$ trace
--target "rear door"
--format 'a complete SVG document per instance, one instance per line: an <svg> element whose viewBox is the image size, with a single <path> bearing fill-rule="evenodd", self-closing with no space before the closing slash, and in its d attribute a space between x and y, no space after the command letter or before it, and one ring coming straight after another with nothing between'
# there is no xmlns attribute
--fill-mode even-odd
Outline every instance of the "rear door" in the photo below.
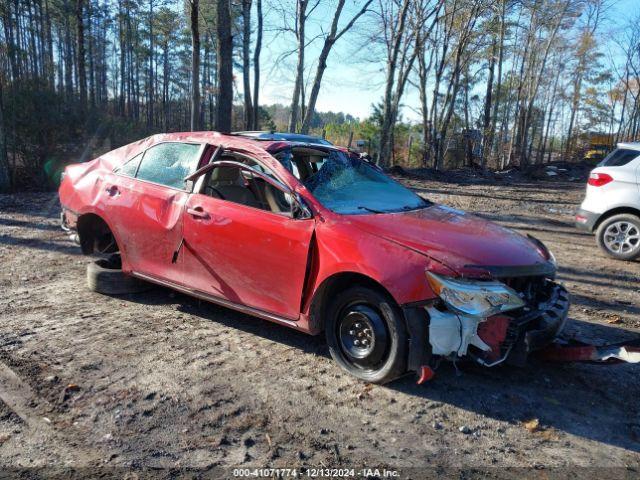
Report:
<svg viewBox="0 0 640 480"><path fill-rule="evenodd" d="M119 185L126 186L126 191L113 193L116 198L121 197L122 208L120 214L113 217L122 243L121 247L126 258L133 271L177 283L182 283L182 271L179 264L172 263L174 253L178 247L182 238L183 219L182 214L189 195L183 178L196 170L204 148L202 144L175 142L168 142L155 145L146 150L137 168L134 179L123 180Z"/></svg>
<svg viewBox="0 0 640 480"><path fill-rule="evenodd" d="M239 305L247 306L293 320L298 320L311 238L314 228L314 220L293 218L290 207L282 208L283 193L238 171L222 170L234 167L217 167L198 184L202 184L201 192L194 192L187 200L184 223L184 280L189 287L206 294ZM269 169L260 166L260 171L273 176Z"/></svg>
<svg viewBox="0 0 640 480"><path fill-rule="evenodd" d="M640 202L640 151L635 148L631 148L626 144L620 144L619 147L609 154L603 161L599 163L597 168L593 172L600 173L605 173L611 176L615 181L605 186L602 191L606 193L606 198L605 198L607 209L614 208L621 206L637 206Z"/></svg>

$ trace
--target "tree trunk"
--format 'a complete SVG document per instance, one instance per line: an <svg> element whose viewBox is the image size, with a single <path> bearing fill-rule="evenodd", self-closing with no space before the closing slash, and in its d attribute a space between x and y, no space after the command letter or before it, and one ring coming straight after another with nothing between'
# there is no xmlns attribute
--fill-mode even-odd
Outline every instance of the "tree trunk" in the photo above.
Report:
<svg viewBox="0 0 640 480"><path fill-rule="evenodd" d="M259 97L260 75L260 57L262 45L263 23L262 0L256 0L257 16L257 23L256 42L253 59L254 73L253 102L252 114L253 114L251 129L257 130L260 128L259 123Z"/></svg>
<svg viewBox="0 0 640 480"><path fill-rule="evenodd" d="M233 39L231 29L231 21L229 0L217 0L217 34L218 86L216 124L216 130L227 133L231 131L232 119L233 84L232 69Z"/></svg>
<svg viewBox="0 0 640 480"><path fill-rule="evenodd" d="M387 57L385 88L383 100L383 106L381 131L380 135L379 162L382 166L387 166L390 164L393 147L392 135L397 113L392 102L393 100L393 89L396 82L396 71L398 67L398 59L403 41L405 36L406 20L410 4L410 0L403 0L393 32L393 37L390 41L388 59Z"/></svg>
<svg viewBox="0 0 640 480"><path fill-rule="evenodd" d="M65 92L68 99L73 98L73 65L71 41L71 26L69 20L69 15L66 13L68 8L68 0L65 0L64 5L64 9L65 13L64 18L64 68Z"/></svg>
<svg viewBox="0 0 640 480"><path fill-rule="evenodd" d="M89 100L92 110L96 105L96 95L95 72L94 37L91 1L87 4L88 27L88 40L89 50L88 54L89 60Z"/></svg>
<svg viewBox="0 0 640 480"><path fill-rule="evenodd" d="M481 159L481 166L483 169L486 167L487 159L491 146L491 135L490 128L492 104L493 85L497 51L497 45L498 43L495 35L492 40L492 44L490 60L485 99L483 125L483 147Z"/></svg>
<svg viewBox="0 0 640 480"><path fill-rule="evenodd" d="M304 75L304 62L305 38L306 8L309 0L297 0L297 12L296 17L297 27L296 31L298 43L298 52L296 72L294 87L291 104L291 108L288 129L289 132L295 132L297 127L298 119L298 113L300 106L300 98L302 94Z"/></svg>
<svg viewBox="0 0 640 480"><path fill-rule="evenodd" d="M242 0L243 32L243 82L244 104L244 128L248 130L252 130L253 116L253 106L251 96L250 73L250 53L251 31L251 12L252 0Z"/></svg>
<svg viewBox="0 0 640 480"><path fill-rule="evenodd" d="M3 93L4 73L0 73L0 192L8 192L11 186L10 178L11 179L8 162L7 149L7 135L5 122Z"/></svg>
<svg viewBox="0 0 640 480"><path fill-rule="evenodd" d="M423 148L421 165L426 168L429 164L431 148L431 132L429 116L429 111L427 95L427 90L428 76L432 66L433 60L433 49L429 53L429 63L426 62L425 53L425 40L423 35L418 35L416 39L416 45L418 65L418 74L419 82L418 86L420 105L420 111L422 118L422 138Z"/></svg>
<svg viewBox="0 0 640 480"><path fill-rule="evenodd" d="M565 160L568 160L572 152L574 143L573 140L573 131L580 100L580 95L582 83L582 68L579 67L580 70L574 83L574 89L572 97L570 117L567 135L565 154Z"/></svg>
<svg viewBox="0 0 640 480"><path fill-rule="evenodd" d="M77 54L78 76L80 99L80 103L81 111L83 115L86 113L87 103L87 87L85 63L84 29L83 8L84 0L77 0L76 5L77 35Z"/></svg>
<svg viewBox="0 0 640 480"><path fill-rule="evenodd" d="M147 127L153 126L154 120L154 104L155 100L154 95L154 91L155 87L154 82L154 70L153 66L154 54L154 45L153 22L153 0L149 0L149 60L148 83Z"/></svg>
<svg viewBox="0 0 640 480"><path fill-rule="evenodd" d="M199 77L200 65L200 46L199 23L199 0L190 0L190 22L192 45L191 80L191 110L190 127L191 131L196 131L200 130L200 87Z"/></svg>
<svg viewBox="0 0 640 480"><path fill-rule="evenodd" d="M490 129L487 137L488 151L484 154L487 156L491 155L494 150L495 137L497 125L497 121L502 92L502 75L504 55L504 44L506 33L506 23L505 19L506 15L506 0L502 0L501 6L500 23L500 34L499 47L498 66L496 92L496 96L494 101L493 112ZM502 142L502 138L499 138L499 146Z"/></svg>

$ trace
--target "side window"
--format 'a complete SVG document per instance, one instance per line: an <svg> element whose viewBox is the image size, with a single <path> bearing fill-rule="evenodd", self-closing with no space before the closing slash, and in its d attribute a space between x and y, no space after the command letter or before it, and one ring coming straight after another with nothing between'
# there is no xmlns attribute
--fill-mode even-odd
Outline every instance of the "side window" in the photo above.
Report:
<svg viewBox="0 0 640 480"><path fill-rule="evenodd" d="M204 190L207 195L240 204L280 214L291 214L291 200L288 195L259 177L251 174L251 172L232 166L222 166L214 169L205 182ZM270 171L254 161L244 158L222 158L230 160L239 161L251 167L260 172L275 178Z"/></svg>
<svg viewBox="0 0 640 480"><path fill-rule="evenodd" d="M174 143L162 143L149 148L145 153L136 176L137 178L179 189L185 189L183 178L195 171L199 160L198 153L201 147L196 144Z"/></svg>
<svg viewBox="0 0 640 480"><path fill-rule="evenodd" d="M614 167L623 166L629 163L640 155L640 151L627 149L616 149L605 158L598 166L605 166Z"/></svg>
<svg viewBox="0 0 640 480"><path fill-rule="evenodd" d="M139 164L142 158L144 152L135 156L129 160L124 164L116 169L115 171L126 176L135 177Z"/></svg>

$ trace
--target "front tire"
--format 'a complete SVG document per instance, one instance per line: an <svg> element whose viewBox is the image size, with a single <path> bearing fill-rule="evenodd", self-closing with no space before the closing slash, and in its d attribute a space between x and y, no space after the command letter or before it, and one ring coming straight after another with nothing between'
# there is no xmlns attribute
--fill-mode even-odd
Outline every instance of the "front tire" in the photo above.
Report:
<svg viewBox="0 0 640 480"><path fill-rule="evenodd" d="M618 214L604 220L597 229L596 236L598 246L606 253L612 257L621 260L632 260L640 256L640 217L630 214Z"/></svg>
<svg viewBox="0 0 640 480"><path fill-rule="evenodd" d="M327 309L326 328L325 333L331 356L343 369L359 379L373 383L387 383L404 374L406 370L407 348L407 334L402 315L396 304L388 296L369 288L357 286L348 289L336 296Z"/></svg>

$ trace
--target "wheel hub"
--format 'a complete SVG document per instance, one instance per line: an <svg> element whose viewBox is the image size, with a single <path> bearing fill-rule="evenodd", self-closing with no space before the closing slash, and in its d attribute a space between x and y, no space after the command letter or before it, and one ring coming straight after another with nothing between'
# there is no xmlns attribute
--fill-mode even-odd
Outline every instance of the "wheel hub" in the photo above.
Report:
<svg viewBox="0 0 640 480"><path fill-rule="evenodd" d="M611 251L615 253L621 253L626 254L640 247L640 229L635 224L625 221L620 221L611 224L606 229L604 235L604 242L606 247Z"/></svg>
<svg viewBox="0 0 640 480"><path fill-rule="evenodd" d="M340 345L343 352L351 362L360 367L367 368L373 367L379 363L383 357L387 346L387 331L381 315L374 309L366 305L356 305L346 309L343 313L339 325L339 335Z"/></svg>

